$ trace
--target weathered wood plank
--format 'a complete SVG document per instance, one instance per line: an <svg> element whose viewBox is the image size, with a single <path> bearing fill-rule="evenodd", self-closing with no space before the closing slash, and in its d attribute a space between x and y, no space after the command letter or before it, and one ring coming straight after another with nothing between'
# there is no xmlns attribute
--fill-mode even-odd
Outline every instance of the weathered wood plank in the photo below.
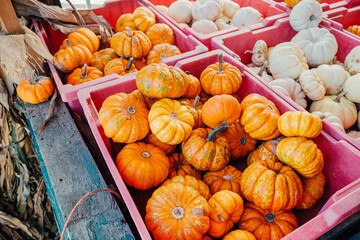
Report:
<svg viewBox="0 0 360 240"><path fill-rule="evenodd" d="M108 188L103 179L71 116L64 103L58 98L56 103L55 116L37 137L38 129L44 119L49 106L49 102L36 105L26 104L27 120L38 157L43 175L59 229L61 231L67 218L73 207L82 196L89 192L100 189ZM83 201L73 216L68 228L69 237L72 239L86 240L101 239L135 239L119 208L110 193L99 193L88 197Z"/></svg>

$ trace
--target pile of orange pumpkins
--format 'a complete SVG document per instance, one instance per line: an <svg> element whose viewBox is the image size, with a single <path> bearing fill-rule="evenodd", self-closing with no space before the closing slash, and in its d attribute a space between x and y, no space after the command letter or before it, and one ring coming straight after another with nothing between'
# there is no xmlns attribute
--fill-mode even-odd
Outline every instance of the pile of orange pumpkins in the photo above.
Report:
<svg viewBox="0 0 360 240"><path fill-rule="evenodd" d="M67 84L75 85L91 81L104 76L112 74L124 75L128 73L136 72L148 64L153 63L159 63L166 58L180 54L180 50L175 45L175 36L173 31L168 25L161 23L156 23L156 15L146 7L139 7L132 13L124 14L120 16L116 24L116 33L103 44L104 49L100 50L100 37L88 28L80 28L68 35L68 38L64 40L59 50L54 56L53 61L55 66L61 71L70 74L67 78Z"/></svg>
<svg viewBox="0 0 360 240"><path fill-rule="evenodd" d="M241 91L242 78L240 70L228 63L223 62L220 54L218 63L210 65L203 71L199 79L176 67L153 63L141 69L137 74L136 83L138 89L129 94L119 93L108 97L103 103L99 113L99 120L104 130L105 135L115 142L126 144L116 157L116 164L123 179L128 185L140 190L150 189L159 186L147 202L145 222L155 239L210 239L214 238L235 239L280 239L298 227L297 218L291 212L291 208L306 209L311 208L323 195L325 182L325 178L322 172L324 165L323 155L311 139L315 138L321 133L322 125L320 117L304 112L287 112L281 115L275 104L260 94L250 94L240 101L235 92ZM242 172L228 162L235 163L247 156L247 168Z"/></svg>

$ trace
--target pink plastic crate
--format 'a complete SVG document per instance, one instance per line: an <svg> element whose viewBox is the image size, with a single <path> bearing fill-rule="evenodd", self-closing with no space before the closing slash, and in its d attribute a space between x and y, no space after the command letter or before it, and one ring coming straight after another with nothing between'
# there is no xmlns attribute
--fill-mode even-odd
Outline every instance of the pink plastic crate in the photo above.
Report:
<svg viewBox="0 0 360 240"><path fill-rule="evenodd" d="M297 239L291 236L301 237L299 239L314 239L324 233L360 208L359 204L360 194L360 186L356 185L356 188L351 184L360 178L360 152L344 141L338 142L326 133L323 130L319 137L313 140L323 152L325 163L324 173L327 181L324 196L312 210L294 211L301 226L285 239ZM123 145L114 143L106 137L98 119L98 112L101 107L103 102L108 96L121 92L128 93L136 89L136 81L134 76L127 76L120 81L113 81L85 89L78 92L79 98L86 117L108 167L136 225L142 239L150 239L151 235L147 229L144 220L146 204L152 193L156 188L145 191L140 191L126 185L123 181L118 171L114 160ZM224 54L223 59L239 68L243 74L243 83L237 93L242 100L247 95L253 93L261 94L274 102L282 113L295 110L293 107L284 101L257 79L246 71L243 64L218 49L211 52L206 53L180 61L175 65L186 71L190 71L194 76L199 77L202 71L209 65L217 62L219 52ZM230 164L243 165L247 161L231 161ZM317 228L309 232L309 223L313 224ZM322 212L319 216L318 214L322 207ZM331 219L326 218L331 215Z"/></svg>
<svg viewBox="0 0 360 240"><path fill-rule="evenodd" d="M292 29L287 18L284 18L277 21L273 26L257 30L244 30L240 32L236 32L221 36L213 39L211 44L213 49L222 49L230 55L240 60L240 58L242 63L247 64L251 62L251 54L245 54L245 50L251 50L256 41L262 39L271 47L283 42L289 41L298 33ZM343 63L348 53L355 47L360 45L360 38L356 38L344 33L343 32L331 27L331 22L323 21L320 26L327 29L336 37L339 49L337 53L337 59ZM358 149L360 150L360 143L342 132L323 121L323 126L324 130L337 140L345 140L349 142ZM277 92L278 95L295 108L301 111L306 111L302 107L281 93ZM264 80L254 73L250 73L271 88ZM240 38L242 43L243 44L238 44Z"/></svg>
<svg viewBox="0 0 360 240"><path fill-rule="evenodd" d="M329 11L334 9L342 7L346 8L350 8L354 6L354 5L358 5L359 1L360 0L320 0L323 12ZM284 11L285 12L290 13L290 12L292 8L286 5L287 4L283 1L279 1L269 0L272 1L277 2L276 7Z"/></svg>
<svg viewBox="0 0 360 240"><path fill-rule="evenodd" d="M50 69L60 94L63 101L68 103L71 109L77 113L82 114L82 109L78 101L77 92L81 89L119 78L119 75L110 75L89 82L74 86L69 84L64 84L63 79L64 75L55 68L53 64L49 62ZM182 54L168 58L163 61L165 63L174 63L182 59L208 51L207 48L192 36L187 36L183 33L164 17L161 15L155 12L158 23L164 23L168 25L173 29L176 39L176 44L182 53ZM143 5L147 6L148 2L140 0L130 0L126 1L116 1L106 2L103 8L92 9L97 15L101 15L115 28L117 19L123 14L127 13L131 13L138 7ZM38 22L34 21L34 25L36 32L41 39L43 43L53 55L58 50L63 41L67 36L59 31L55 31L45 22Z"/></svg>
<svg viewBox="0 0 360 240"><path fill-rule="evenodd" d="M263 27L270 26L278 19L288 16L282 9L276 8L277 4L269 0L232 0L237 3L242 7L252 7L258 10L265 18L263 22L261 23L250 26L249 29L258 29ZM195 32L190 28L186 28L182 27L174 20L168 16L160 12L154 5L164 5L169 7L174 0L148 0L152 5L152 9L165 17L180 29L188 35L191 35L195 37L206 46L210 46L211 40L214 37L226 34L232 32L239 30L235 27L213 33L209 34L204 34Z"/></svg>

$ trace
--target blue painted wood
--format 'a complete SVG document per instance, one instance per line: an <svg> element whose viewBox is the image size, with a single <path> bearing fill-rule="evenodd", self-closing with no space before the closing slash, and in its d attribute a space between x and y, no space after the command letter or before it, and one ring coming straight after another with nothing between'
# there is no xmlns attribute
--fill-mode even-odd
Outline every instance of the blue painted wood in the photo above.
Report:
<svg viewBox="0 0 360 240"><path fill-rule="evenodd" d="M44 179L60 233L63 228L65 222L74 205L87 193L96 190L108 188L99 171L75 124L68 110L63 102L57 98L55 110L55 116L38 136L38 129L44 119L49 106L49 102L36 105L26 104L26 117L37 154ZM90 196L78 207L71 220L66 234L72 239L82 240L105 239L119 239L128 240L135 239L125 219L113 197L110 193L98 193L98 194Z"/></svg>

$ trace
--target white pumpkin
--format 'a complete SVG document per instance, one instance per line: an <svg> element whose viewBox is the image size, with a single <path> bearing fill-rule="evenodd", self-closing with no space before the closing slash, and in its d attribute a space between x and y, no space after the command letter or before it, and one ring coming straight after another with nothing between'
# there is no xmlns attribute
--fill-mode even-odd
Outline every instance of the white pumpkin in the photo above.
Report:
<svg viewBox="0 0 360 240"><path fill-rule="evenodd" d="M257 10L251 7L242 7L244 8L240 8L234 15L232 19L233 25L234 26L238 28L242 28L244 27L253 25L259 23L263 21L263 15Z"/></svg>
<svg viewBox="0 0 360 240"><path fill-rule="evenodd" d="M329 95L318 101L315 101L311 104L310 111L311 112L319 111L325 113L323 112L328 112L338 117L342 120L345 129L351 128L350 127L356 122L357 118L357 112L355 104L343 96L339 98L337 95Z"/></svg>
<svg viewBox="0 0 360 240"><path fill-rule="evenodd" d="M223 14L226 16L231 19L234 15L240 8L240 6L239 4L234 2L231 0L225 0L223 4Z"/></svg>
<svg viewBox="0 0 360 240"><path fill-rule="evenodd" d="M354 74L360 73L360 46L356 46L358 47L353 48L350 52L346 57L344 64L345 64L345 69L352 75L356 75Z"/></svg>
<svg viewBox="0 0 360 240"><path fill-rule="evenodd" d="M269 67L270 71L275 79L280 78L290 78L297 79L303 71L309 69L307 64L307 60L301 48L297 44L289 42L285 42L275 46L275 47L268 51L268 55Z"/></svg>
<svg viewBox="0 0 360 240"><path fill-rule="evenodd" d="M168 9L169 8L163 5L156 5L156 8L161 12L166 15L167 15Z"/></svg>
<svg viewBox="0 0 360 240"><path fill-rule="evenodd" d="M331 34L327 29L315 27L308 29L302 30L295 35L291 41L299 45L304 52L310 66L311 67L315 67L321 64L326 63L330 61L334 58L336 54L338 49L338 45L336 39L333 34Z"/></svg>
<svg viewBox="0 0 360 240"><path fill-rule="evenodd" d="M310 70L312 71L318 75L326 90L326 94L329 95L335 95L340 94L343 90L343 85L350 75L344 68L339 65L336 64L332 65L322 64L315 69L315 68Z"/></svg>
<svg viewBox="0 0 360 240"><path fill-rule="evenodd" d="M295 31L300 31L304 29L312 28L313 27L317 27L320 23L322 19L322 13L323 13L321 5L317 1L313 0L303 0L300 2L291 10L289 18L290 24Z"/></svg>
<svg viewBox="0 0 360 240"><path fill-rule="evenodd" d="M221 2L213 0L208 0L206 1L198 1L194 3L192 10L192 15L195 20L207 19L213 21L219 17L222 13L222 6Z"/></svg>
<svg viewBox="0 0 360 240"><path fill-rule="evenodd" d="M254 73L263 78L266 82L270 82L274 80L274 78L272 76L268 75L266 70L262 71L262 67L252 67L248 65L247 65L249 70ZM260 75L261 70L262 72Z"/></svg>
<svg viewBox="0 0 360 240"><path fill-rule="evenodd" d="M358 141L360 141L360 132L358 131L351 131L347 133L348 136Z"/></svg>
<svg viewBox="0 0 360 240"><path fill-rule="evenodd" d="M282 93L286 96L288 97L301 106L301 107L306 108L307 104L305 97L305 93L303 92L299 83L290 78L282 78L280 79L276 79L270 82L269 85L274 89Z"/></svg>
<svg viewBox="0 0 360 240"><path fill-rule="evenodd" d="M299 78L299 81L302 88L305 94L312 100L318 100L322 99L325 95L325 90L326 92L324 85L317 74L310 70L306 70L304 71L303 71Z"/></svg>
<svg viewBox="0 0 360 240"><path fill-rule="evenodd" d="M231 28L233 27L228 23L230 23L229 21L225 21L221 19L217 19L215 22L216 26L217 26L219 31Z"/></svg>
<svg viewBox="0 0 360 240"><path fill-rule="evenodd" d="M328 112L323 113L318 111L313 112L311 113L318 116L323 120L327 122L327 123L331 125L335 128L339 130L344 133L346 133L342 122L340 118Z"/></svg>
<svg viewBox="0 0 360 240"><path fill-rule="evenodd" d="M261 66L265 63L264 62L268 60L268 51L266 42L262 40L257 40L259 41L255 42L254 46L252 51L245 51L245 53L249 52L252 53L252 62L254 65L255 66Z"/></svg>
<svg viewBox="0 0 360 240"><path fill-rule="evenodd" d="M183 27L181 28L186 28L186 27L190 28L190 26L186 23L179 23L179 26Z"/></svg>
<svg viewBox="0 0 360 240"><path fill-rule="evenodd" d="M193 23L191 28L195 31L199 33L207 34L212 33L218 31L218 28L214 22L207 19L202 19Z"/></svg>
<svg viewBox="0 0 360 240"><path fill-rule="evenodd" d="M190 23L192 20L192 10L193 4L191 1L185 0L180 0L173 2L168 9L167 14L169 16L179 23Z"/></svg>
<svg viewBox="0 0 360 240"><path fill-rule="evenodd" d="M345 82L343 86L343 90L346 94L346 97L350 100L357 103L360 103L360 73L357 74L352 76L348 78Z"/></svg>

